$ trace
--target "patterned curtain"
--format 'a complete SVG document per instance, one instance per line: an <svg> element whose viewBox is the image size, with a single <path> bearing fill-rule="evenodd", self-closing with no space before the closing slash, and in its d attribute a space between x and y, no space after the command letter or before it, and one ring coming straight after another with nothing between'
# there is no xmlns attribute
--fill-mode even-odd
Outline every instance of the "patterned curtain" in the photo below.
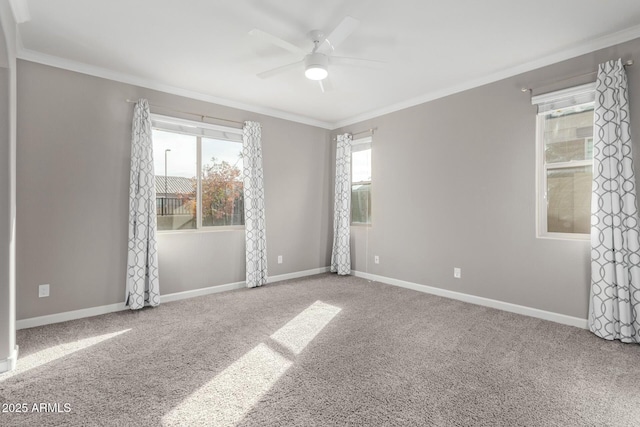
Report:
<svg viewBox="0 0 640 427"><path fill-rule="evenodd" d="M626 74L621 60L600 63L596 86L596 100L594 116L594 152L591 242L591 269L592 273L589 316L589 328L595 334L605 339L640 343L640 239L634 174L632 160L632 147L629 120L629 103Z"/></svg>
<svg viewBox="0 0 640 427"><path fill-rule="evenodd" d="M261 140L261 124L256 122L246 121L243 128L243 170L246 247L246 283L249 288L260 286L267 283L268 278L267 269L266 232L263 175Z"/></svg>
<svg viewBox="0 0 640 427"><path fill-rule="evenodd" d="M150 112L147 100L141 99L135 104L132 128L131 162L129 200L129 231L125 303L133 310L142 308L146 305L157 306L160 302L158 271L158 262L156 236L157 229L156 218L156 199Z"/></svg>
<svg viewBox="0 0 640 427"><path fill-rule="evenodd" d="M352 134L344 134L337 137L336 160L335 195L334 206L334 235L331 262L331 272L336 272L340 275L347 275L351 273L350 243L351 196L351 148Z"/></svg>

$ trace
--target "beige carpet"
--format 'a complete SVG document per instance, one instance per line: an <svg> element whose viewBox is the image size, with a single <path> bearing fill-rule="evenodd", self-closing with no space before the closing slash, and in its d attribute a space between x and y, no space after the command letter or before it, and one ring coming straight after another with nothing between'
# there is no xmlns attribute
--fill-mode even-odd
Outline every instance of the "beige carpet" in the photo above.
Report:
<svg viewBox="0 0 640 427"><path fill-rule="evenodd" d="M327 274L270 285L258 289L240 290L165 304L157 308L113 314L19 331L20 359L16 373L0 376L0 403L6 412L0 412L0 426L96 425L107 426L233 425L246 426L331 426L335 425L390 426L640 426L640 346L600 340L587 331L355 278Z"/></svg>

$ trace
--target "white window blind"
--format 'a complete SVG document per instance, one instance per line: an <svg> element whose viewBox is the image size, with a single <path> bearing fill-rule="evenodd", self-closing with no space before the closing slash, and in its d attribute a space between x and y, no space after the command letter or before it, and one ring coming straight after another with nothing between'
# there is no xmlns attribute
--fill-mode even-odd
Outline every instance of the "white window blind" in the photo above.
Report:
<svg viewBox="0 0 640 427"><path fill-rule="evenodd" d="M538 106L538 114L545 113L569 107L573 107L585 104L593 103L595 99L595 82L587 84L549 93L539 95L532 97L532 104Z"/></svg>
<svg viewBox="0 0 640 427"><path fill-rule="evenodd" d="M352 141L352 150L351 148L352 153L355 152L364 151L370 149L371 149L372 137L366 137L364 138L356 139Z"/></svg>
<svg viewBox="0 0 640 427"><path fill-rule="evenodd" d="M152 127L172 132L177 133L214 139L218 139L238 142L242 142L242 129L211 124L209 123L199 122L155 114L151 114L152 123Z"/></svg>

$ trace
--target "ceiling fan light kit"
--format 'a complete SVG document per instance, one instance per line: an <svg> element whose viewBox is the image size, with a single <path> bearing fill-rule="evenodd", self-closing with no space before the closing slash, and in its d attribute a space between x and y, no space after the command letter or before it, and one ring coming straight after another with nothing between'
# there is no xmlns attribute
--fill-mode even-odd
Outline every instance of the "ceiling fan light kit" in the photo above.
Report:
<svg viewBox="0 0 640 427"><path fill-rule="evenodd" d="M304 61L305 65L305 75L308 79L317 81L325 79L328 75L328 57L321 53L315 52L307 55L306 56Z"/></svg>
<svg viewBox="0 0 640 427"><path fill-rule="evenodd" d="M258 77L263 79L287 72L303 65L305 77L310 80L318 82L323 93L332 90L332 85L328 78L329 72L329 64L348 65L379 65L383 62L364 59L332 56L337 47L359 26L359 20L347 15L326 37L322 30L313 30L306 34L313 44L311 52L306 51L290 42L281 39L267 32L257 29L250 30L249 35L257 36L270 43L296 55L304 55L302 60L258 73Z"/></svg>

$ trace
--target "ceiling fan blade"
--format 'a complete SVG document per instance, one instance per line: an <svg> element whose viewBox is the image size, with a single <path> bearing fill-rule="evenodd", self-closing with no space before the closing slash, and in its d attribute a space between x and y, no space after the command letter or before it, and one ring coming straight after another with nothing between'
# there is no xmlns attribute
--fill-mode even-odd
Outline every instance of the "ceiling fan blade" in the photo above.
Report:
<svg viewBox="0 0 640 427"><path fill-rule="evenodd" d="M329 78L324 78L326 79L320 80L318 81L320 88L323 93L329 92L334 90L334 88Z"/></svg>
<svg viewBox="0 0 640 427"><path fill-rule="evenodd" d="M357 66L373 68L382 68L387 62L382 61L358 58L329 56L329 63L332 65L338 65Z"/></svg>
<svg viewBox="0 0 640 427"><path fill-rule="evenodd" d="M299 67L303 61L297 61L292 63L272 69L257 74L257 77L264 79L272 77L278 74L283 73L295 68Z"/></svg>
<svg viewBox="0 0 640 427"><path fill-rule="evenodd" d="M319 49L324 52L332 52L358 27L360 22L356 19L350 16L346 16L337 26L326 38L324 42Z"/></svg>
<svg viewBox="0 0 640 427"><path fill-rule="evenodd" d="M259 37L268 42L281 48L298 55L306 55L308 52L302 49L295 45L277 37L271 34L258 29L254 29L249 32L249 35Z"/></svg>

